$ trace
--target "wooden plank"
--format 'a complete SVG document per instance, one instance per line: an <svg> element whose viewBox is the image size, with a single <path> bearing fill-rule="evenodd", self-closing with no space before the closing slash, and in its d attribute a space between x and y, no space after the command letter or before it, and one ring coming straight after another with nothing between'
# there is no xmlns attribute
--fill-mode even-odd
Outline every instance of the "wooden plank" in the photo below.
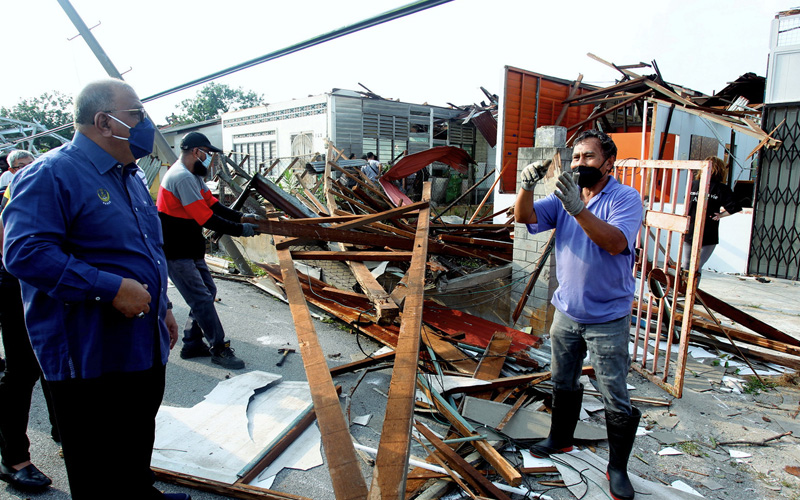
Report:
<svg viewBox="0 0 800 500"><path fill-rule="evenodd" d="M779 146L782 142L770 137L764 132L758 133L754 131L749 127L744 126L725 119L714 114L694 109L685 106L680 109L686 112L725 126L742 133L760 140L766 140L767 147L772 148ZM673 103L667 101L651 98L651 101L669 105Z"/></svg>
<svg viewBox="0 0 800 500"><path fill-rule="evenodd" d="M523 393L523 394L519 396L517 400L501 421L495 428L498 432L502 432L503 428L507 425L510 420L516 413L522 405L527 399L528 396L527 393Z"/></svg>
<svg viewBox="0 0 800 500"><path fill-rule="evenodd" d="M500 378L494 380L488 381L490 383L484 385L468 387L459 387L451 389L445 392L445 395L452 395L458 393L469 394L490 389L496 389L506 387L515 387L523 385L536 383L547 380L551 377L550 371L531 374ZM584 366L581 373L584 375L590 375L594 373L594 369L590 366Z"/></svg>
<svg viewBox="0 0 800 500"><path fill-rule="evenodd" d="M478 206L473 214L470 218L468 222L470 224L472 223L482 208L486 203L491 195L492 195L497 184L502 179L505 172L512 164L516 166L516 162L509 162L503 167L492 184L481 202Z"/></svg>
<svg viewBox="0 0 800 500"><path fill-rule="evenodd" d="M368 297L375 308L379 323L390 325L399 314L400 309L394 302L363 262L347 261L346 262L362 290ZM329 188L333 183L330 177L330 167L336 165L327 161L325 174L326 178L326 201L330 213L335 215L337 207L333 191ZM345 251L344 245L337 243L330 246L336 250ZM375 236L369 235L370 239L375 243ZM385 239L381 237L381 243L385 244ZM343 224L357 224L353 221ZM411 243L404 239L403 241Z"/></svg>
<svg viewBox="0 0 800 500"><path fill-rule="evenodd" d="M520 486L522 479L521 474L492 446L485 440L472 441L472 445L491 466L512 486ZM463 437L472 437L478 435L474 428L453 408L444 399L440 394L430 389L423 377L417 377L418 382L431 394L433 402L439 411L453 426Z"/></svg>
<svg viewBox="0 0 800 500"><path fill-rule="evenodd" d="M467 357L464 353L451 343L430 332L426 329L422 339L424 343L432 349L441 360L452 366L460 373L473 376L478 367L478 363L472 359Z"/></svg>
<svg viewBox="0 0 800 500"><path fill-rule="evenodd" d="M760 320L702 290L697 288L696 293L706 306L723 315L737 323L769 339L774 340L795 346L800 346L800 341L767 324Z"/></svg>
<svg viewBox="0 0 800 500"><path fill-rule="evenodd" d="M301 184L304 193L309 200L314 204L316 208L318 213L322 215L328 215L328 211L325 206L321 203L311 191Z"/></svg>
<svg viewBox="0 0 800 500"><path fill-rule="evenodd" d="M474 377L481 380L492 380L498 378L505 361L505 357L510 347L511 339L504 334L499 332L494 334L482 357Z"/></svg>
<svg viewBox="0 0 800 500"><path fill-rule="evenodd" d="M569 131L577 128L585 124L596 120L620 108L627 106L636 101L646 96L652 92L650 89L646 91L638 94L634 94L633 96L626 100L597 113L592 115L586 119L572 125L567 130Z"/></svg>
<svg viewBox="0 0 800 500"><path fill-rule="evenodd" d="M375 308L379 323L384 324L391 324L399 314L399 307L393 301L390 296L363 262L351 261L346 261L363 291L368 297Z"/></svg>
<svg viewBox="0 0 800 500"><path fill-rule="evenodd" d="M740 351L745 354L748 358L772 363L791 368L795 370L800 370L800 361L792 357L782 356L763 351L759 351L743 346L739 346L735 347L726 341L716 339L694 334L690 334L691 341L713 346L723 351L736 354Z"/></svg>
<svg viewBox="0 0 800 500"><path fill-rule="evenodd" d="M408 291L408 272L406 272L400 281L399 281L390 294L392 299L402 310L404 306L405 299Z"/></svg>
<svg viewBox="0 0 800 500"><path fill-rule="evenodd" d="M344 261L348 260L361 262L366 261L406 261L410 260L412 256L412 252L383 252L361 251L292 251L292 256L294 260L323 260Z"/></svg>
<svg viewBox="0 0 800 500"><path fill-rule="evenodd" d="M336 229L352 229L365 226L373 223L382 221L410 212L419 210L428 205L422 201L414 204L403 206L377 213L358 216L355 219L332 226ZM281 247L286 247L301 244L304 240L300 238L286 240L281 243ZM315 222L320 223L328 222L324 218L320 218Z"/></svg>
<svg viewBox="0 0 800 500"><path fill-rule="evenodd" d="M328 162L328 166L334 168L349 178L355 181L359 185L363 188L372 192L376 196L386 202L390 206L394 206L391 202L386 196L385 194L371 185L365 182L361 178L350 173L338 166L338 164L332 162Z"/></svg>
<svg viewBox="0 0 800 500"><path fill-rule="evenodd" d="M748 160L756 154L761 148L765 146L770 139L772 139L772 135L785 123L786 119L785 117L772 131L768 133L766 137L760 141L757 145L747 156L745 160Z"/></svg>
<svg viewBox="0 0 800 500"><path fill-rule="evenodd" d="M152 469L156 478L160 481L168 482L174 484L229 497L246 500L313 500L308 498L266 489L245 484L237 484L231 485L224 483L195 477L190 475L178 473L153 467Z"/></svg>
<svg viewBox="0 0 800 500"><path fill-rule="evenodd" d="M266 177L274 168L276 166L280 163L281 160L279 159L275 159L272 164L264 171L262 175L264 175Z"/></svg>
<svg viewBox="0 0 800 500"><path fill-rule="evenodd" d="M406 238L391 236L384 236L378 242L373 234L352 230L321 227L304 224L295 224L289 221L279 221L263 220L257 222L259 232L281 236L301 237L306 240L340 242L353 244L374 246L379 245L398 249L409 250L413 247L413 242ZM444 247L440 243L437 248Z"/></svg>
<svg viewBox="0 0 800 500"><path fill-rule="evenodd" d="M670 231L676 231L684 234L688 233L691 217L682 215L659 212L648 210L645 217L646 225Z"/></svg>
<svg viewBox="0 0 800 500"><path fill-rule="evenodd" d="M478 471L439 438L424 425L416 422L415 426L420 433L429 441L432 446L444 456L448 463L449 467L457 472L475 489L493 498L500 500L511 500L508 496L500 490Z"/></svg>
<svg viewBox="0 0 800 500"><path fill-rule="evenodd" d="M384 326L377 324L377 319L366 311L372 307L365 296L356 298L341 291L335 294L323 290L328 288L326 283L306 276L302 276L301 285L306 295L306 300L314 305L336 317L375 340L393 348L397 345L397 327L392 325ZM282 280L280 270L275 266L261 263L258 265L268 271L273 278Z"/></svg>
<svg viewBox="0 0 800 500"><path fill-rule="evenodd" d="M369 498L374 499L404 498L410 448L411 428L415 398L422 318L430 210L426 208L420 211L412 258L409 270L408 292L400 329L388 399ZM423 186L422 198L426 201L430 200L431 183L426 181Z"/></svg>
<svg viewBox="0 0 800 500"><path fill-rule="evenodd" d="M469 246L484 246L499 249L499 252L509 253L513 251L513 243L501 241L460 236L448 234L441 234L436 237L441 241L458 243Z"/></svg>
<svg viewBox="0 0 800 500"><path fill-rule="evenodd" d="M576 103L574 105L578 105L591 104L593 99L599 96L606 96L620 92L627 92L629 88L640 86L642 82L646 77L642 76L634 79L625 81L606 87L583 93L577 96L567 98L562 102L567 103Z"/></svg>
<svg viewBox="0 0 800 500"><path fill-rule="evenodd" d="M393 360L395 356L395 351L383 354L365 358L361 360L338 366L330 369L331 376L336 376L342 374L351 372L387 361Z"/></svg>
<svg viewBox="0 0 800 500"><path fill-rule="evenodd" d="M334 189L333 188L326 192L326 194L335 196L351 204L360 209L366 213L376 213L380 211L370 207L351 197L346 195L340 190Z"/></svg>
<svg viewBox="0 0 800 500"><path fill-rule="evenodd" d="M800 357L800 347L769 339L725 325L725 329L730 336L736 340L782 353ZM696 307L695 312L696 317L693 320L693 329L695 329L719 336L724 334L718 326L713 322L708 320L707 314ZM682 316L679 313L678 317Z"/></svg>
<svg viewBox="0 0 800 500"><path fill-rule="evenodd" d="M337 499L364 499L367 495L366 485L356 455L326 360L318 339L289 250L279 250L278 255L285 288L293 317L300 350L315 409L322 438L323 446L335 494Z"/></svg>
<svg viewBox="0 0 800 500"><path fill-rule="evenodd" d="M566 100L562 103L562 107L560 112L557 118L554 123L554 126L559 126L566 115L569 107L566 103L568 101L573 97L574 97L581 83L584 75L579 73L578 77L571 88L568 95Z"/></svg>

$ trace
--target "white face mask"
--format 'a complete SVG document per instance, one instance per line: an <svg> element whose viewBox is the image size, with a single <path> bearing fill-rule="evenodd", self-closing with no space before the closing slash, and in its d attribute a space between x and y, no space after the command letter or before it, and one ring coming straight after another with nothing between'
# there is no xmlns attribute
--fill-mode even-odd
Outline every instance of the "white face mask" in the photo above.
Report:
<svg viewBox="0 0 800 500"><path fill-rule="evenodd" d="M213 153L203 151L206 155L206 156L205 160L201 160L201 164L207 169L210 165L212 159Z"/></svg>

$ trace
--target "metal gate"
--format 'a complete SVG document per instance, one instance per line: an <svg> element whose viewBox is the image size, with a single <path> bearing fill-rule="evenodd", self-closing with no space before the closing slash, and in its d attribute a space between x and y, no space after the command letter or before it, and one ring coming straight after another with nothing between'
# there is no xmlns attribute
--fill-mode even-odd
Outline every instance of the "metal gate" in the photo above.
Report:
<svg viewBox="0 0 800 500"><path fill-rule="evenodd" d="M783 122L773 135L775 139L783 141L782 146L775 150L763 148L761 152L755 194L753 225L748 266L748 273L794 280L798 280L800 271L800 103L766 105L762 127L769 132Z"/></svg>
<svg viewBox="0 0 800 500"><path fill-rule="evenodd" d="M641 195L644 212L644 222L639 234L634 272L638 280L633 308L635 338L632 356L632 367L650 380L677 397L681 397L692 321L697 275L710 179L710 162L692 161L654 161L622 160L616 162L615 176L622 183L636 188ZM689 202L694 175L699 173L699 190L696 219L688 269L682 269L683 245L690 225Z"/></svg>

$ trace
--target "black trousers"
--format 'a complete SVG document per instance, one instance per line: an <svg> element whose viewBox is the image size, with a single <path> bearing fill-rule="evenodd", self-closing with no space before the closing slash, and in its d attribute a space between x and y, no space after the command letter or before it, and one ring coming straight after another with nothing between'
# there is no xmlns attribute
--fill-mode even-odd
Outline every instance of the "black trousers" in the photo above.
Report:
<svg viewBox="0 0 800 500"><path fill-rule="evenodd" d="M106 374L98 378L51 381L50 386L61 435L64 458L73 500L98 500L112 498L126 500L163 500L163 496L153 485L155 481L150 464L155 435L155 417L163 397L165 384L165 367L160 365L144 371Z"/></svg>
<svg viewBox="0 0 800 500"><path fill-rule="evenodd" d="M24 320L24 313L18 280L9 274L0 265L0 323L2 327L2 338L6 359L6 369L0 382L0 455L4 464L10 466L25 462L30 459L27 431L32 394L35 385L41 376L41 370L32 348ZM42 378L42 385L51 421L53 437L57 438L56 423L46 382Z"/></svg>

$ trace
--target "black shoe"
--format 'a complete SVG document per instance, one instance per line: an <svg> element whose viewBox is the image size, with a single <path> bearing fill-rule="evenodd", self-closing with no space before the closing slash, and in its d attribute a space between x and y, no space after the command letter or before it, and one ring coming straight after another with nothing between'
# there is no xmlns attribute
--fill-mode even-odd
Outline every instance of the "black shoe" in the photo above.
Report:
<svg viewBox="0 0 800 500"><path fill-rule="evenodd" d="M163 493L163 495L164 499L169 500L191 500L191 496L189 494L181 493Z"/></svg>
<svg viewBox="0 0 800 500"><path fill-rule="evenodd" d="M580 414L583 396L583 387L575 391L570 391L555 389L553 393L551 425L548 438L531 446L530 453L537 458L547 458L552 454L565 453L573 450L574 433Z"/></svg>
<svg viewBox="0 0 800 500"><path fill-rule="evenodd" d="M212 362L229 369L241 369L245 367L245 363L240 359L235 356L234 351L230 346L230 342L225 342L221 348L213 348L211 351Z"/></svg>
<svg viewBox="0 0 800 500"><path fill-rule="evenodd" d="M196 346L187 348L186 346L182 347L180 354L181 359L188 359L200 357L209 357L212 355L209 348L204 344Z"/></svg>
<svg viewBox="0 0 800 500"><path fill-rule="evenodd" d="M641 411L632 406L632 415L610 411L606 410L606 423L609 445L609 458L606 476L609 481L609 487L611 495L615 500L634 500L635 492L627 473L628 460L635 440L637 428L641 417Z"/></svg>
<svg viewBox="0 0 800 500"><path fill-rule="evenodd" d="M52 483L51 479L38 470L32 463L18 471L16 471L0 463L0 479L7 482L16 489L23 491L39 491L47 488Z"/></svg>

